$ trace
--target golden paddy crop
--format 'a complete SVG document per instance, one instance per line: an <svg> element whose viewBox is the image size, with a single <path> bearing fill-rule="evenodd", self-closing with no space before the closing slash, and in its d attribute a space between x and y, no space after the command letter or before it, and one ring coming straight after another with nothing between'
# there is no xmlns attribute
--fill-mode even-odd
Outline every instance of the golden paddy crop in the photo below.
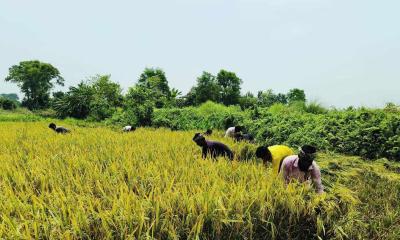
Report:
<svg viewBox="0 0 400 240"><path fill-rule="evenodd" d="M220 140L232 147L240 160L247 157L247 161L202 160L200 148L191 140L194 132L174 132L164 129L139 129L133 133L124 133L104 127L90 128L67 126L72 129L72 134L58 135L50 130L45 122L27 123L0 122L0 238L12 239L188 239L364 239L368 238L383 239L395 239L400 236L399 200L400 192L398 165L382 160L372 163L367 163L355 157L321 154L318 158L327 192L319 197L311 187L294 183L287 187L257 160L247 156L246 151L252 146L244 144L236 144L221 137L212 137Z"/></svg>

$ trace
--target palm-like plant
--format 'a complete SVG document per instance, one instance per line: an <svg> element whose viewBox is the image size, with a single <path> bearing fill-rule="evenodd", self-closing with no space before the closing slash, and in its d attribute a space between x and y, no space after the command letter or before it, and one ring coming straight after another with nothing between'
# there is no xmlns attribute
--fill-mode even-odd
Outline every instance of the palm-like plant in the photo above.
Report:
<svg viewBox="0 0 400 240"><path fill-rule="evenodd" d="M55 102L54 107L59 117L64 117L69 116L82 119L88 116L90 112L90 104L93 98L93 88L85 83L81 82L77 87L70 87L70 91L62 98Z"/></svg>

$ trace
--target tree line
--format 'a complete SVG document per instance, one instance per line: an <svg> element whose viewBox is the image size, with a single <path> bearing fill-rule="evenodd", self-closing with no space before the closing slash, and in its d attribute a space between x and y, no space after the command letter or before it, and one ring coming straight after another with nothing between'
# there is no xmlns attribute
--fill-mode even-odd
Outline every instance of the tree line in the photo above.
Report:
<svg viewBox="0 0 400 240"><path fill-rule="evenodd" d="M306 97L304 91L300 89L292 89L286 94L280 93L276 94L270 89L258 92L256 96L250 92L241 95L241 86L243 82L235 73L225 70L221 70L215 75L205 71L197 79L196 83L185 96L177 88L170 88L165 72L159 68L145 68L135 84L129 88L126 94L122 94L122 88L117 82L113 82L110 75L98 75L90 77L77 85L69 87L68 91L51 92L56 85L63 86L65 81L58 69L50 64L35 60L30 61L24 61L10 67L8 75L5 79L6 82L16 83L24 95L21 105L31 110L53 108L59 118L70 117L81 119L90 117L94 120L103 120L111 117L120 109L135 116L137 122L143 125L149 124L149 118L154 108L181 108L191 106L197 106L208 101L223 104L227 106L238 105L244 110L260 106L268 107L276 103L288 104L298 101L306 102Z"/></svg>

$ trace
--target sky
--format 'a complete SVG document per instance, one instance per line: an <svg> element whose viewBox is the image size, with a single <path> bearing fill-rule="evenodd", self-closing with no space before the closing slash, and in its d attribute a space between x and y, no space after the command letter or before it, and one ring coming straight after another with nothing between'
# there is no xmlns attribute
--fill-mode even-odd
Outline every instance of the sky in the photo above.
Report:
<svg viewBox="0 0 400 240"><path fill-rule="evenodd" d="M125 91L134 84L145 67L160 67L166 72L170 87L178 88L185 94L196 83L196 79L204 70L216 74L221 69L235 72L243 81L242 93L271 89L277 93L285 93L292 88L303 88L308 99L319 102L327 107L365 106L370 107L382 107L389 101L400 105L400 1L396 0L183 0L161 0L131 1L73 0L64 1L46 0L0 0L0 93L19 92L17 85L4 81L10 67L24 60L38 60L49 63L58 68L65 80L65 86L57 89L66 91L70 87L96 74L110 74L113 81L119 82Z"/></svg>

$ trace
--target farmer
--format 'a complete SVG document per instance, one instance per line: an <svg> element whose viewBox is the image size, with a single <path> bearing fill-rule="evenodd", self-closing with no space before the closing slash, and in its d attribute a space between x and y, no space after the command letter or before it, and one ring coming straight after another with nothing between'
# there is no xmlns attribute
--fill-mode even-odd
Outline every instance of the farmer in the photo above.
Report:
<svg viewBox="0 0 400 240"><path fill-rule="evenodd" d="M205 159L209 153L213 159L215 159L219 156L225 156L229 158L231 160L233 160L233 153L229 148L229 147L222 143L215 141L206 140L204 136L197 132L193 138L193 140L198 146L202 147L202 158Z"/></svg>
<svg viewBox="0 0 400 240"><path fill-rule="evenodd" d="M129 125L125 126L122 128L123 133L124 132L129 132L134 131L137 129L133 126Z"/></svg>
<svg viewBox="0 0 400 240"><path fill-rule="evenodd" d="M287 146L283 145L272 145L274 146L265 147L267 146L262 146L258 147L256 151L256 155L257 157L262 159L264 164L267 165L269 161L270 162L272 163L272 168L274 173L278 174L281 170L281 165L284 158L291 155L294 155L294 151Z"/></svg>
<svg viewBox="0 0 400 240"><path fill-rule="evenodd" d="M246 133L236 132L235 134L234 132L234 137L233 137L235 141L239 142L242 141L249 141L247 142L253 143L254 141L254 136L252 134L248 133Z"/></svg>
<svg viewBox="0 0 400 240"><path fill-rule="evenodd" d="M226 132L225 134L225 138L226 137L234 138L235 133L238 133L242 131L243 129L243 127L241 126L235 126L233 127L229 127Z"/></svg>
<svg viewBox="0 0 400 240"><path fill-rule="evenodd" d="M212 129L208 129L203 133L205 136L209 136L212 135L213 132Z"/></svg>
<svg viewBox="0 0 400 240"><path fill-rule="evenodd" d="M321 175L320 170L317 164L314 160L316 156L316 148L312 146L308 145L304 145L298 150L300 150L298 155L289 156L284 159L282 163L282 169L284 180L287 185L292 179L296 179L300 181L300 182L304 182L308 181L312 179L316 187L316 189L319 194L323 193L324 189L321 180Z"/></svg>
<svg viewBox="0 0 400 240"><path fill-rule="evenodd" d="M52 123L50 123L49 126L49 128L53 129L56 133L60 133L64 134L70 132L70 130L64 127L60 126L57 127L56 124Z"/></svg>

